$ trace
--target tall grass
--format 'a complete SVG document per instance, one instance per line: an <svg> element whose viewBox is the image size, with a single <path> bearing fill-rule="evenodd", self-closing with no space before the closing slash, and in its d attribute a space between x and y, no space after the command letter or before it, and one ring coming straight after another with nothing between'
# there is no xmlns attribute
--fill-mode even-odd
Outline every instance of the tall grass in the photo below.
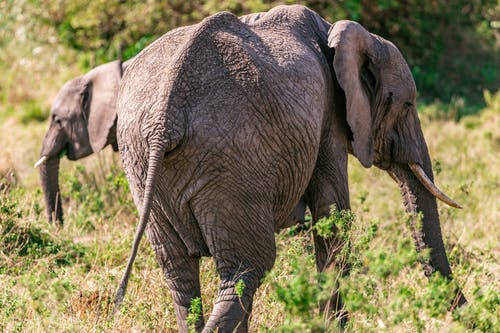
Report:
<svg viewBox="0 0 500 333"><path fill-rule="evenodd" d="M422 125L433 160L437 184L465 207L461 211L439 204L443 234L457 284L463 289L471 304L451 314L447 310L454 286L439 278L426 279L411 241L410 230L396 184L380 170L362 168L354 158L349 161L353 226L346 235L352 252L344 258L352 267L350 275L342 278L339 274L316 275L310 229L287 229L277 235L278 254L274 268L266 277L255 298L250 330L262 332L338 332L338 323L319 314L319 304L337 283L343 293L349 315L348 332L499 332L500 287L498 256L500 209L499 204L500 96L486 94L488 107L477 115L464 117L457 121L431 106L421 109ZM159 331L176 332L176 325L172 301L150 246L145 241L141 246L123 308L114 321L107 320L113 295L128 255L137 217L117 155L109 150L77 162L62 161L61 182L66 220L63 229L47 223L37 173L32 166L37 157L46 123L23 123L22 117L14 115L5 119L0 128L1 151L0 156L0 332L41 332ZM211 311L219 282L212 260L204 257L201 264L202 304L206 315Z"/></svg>

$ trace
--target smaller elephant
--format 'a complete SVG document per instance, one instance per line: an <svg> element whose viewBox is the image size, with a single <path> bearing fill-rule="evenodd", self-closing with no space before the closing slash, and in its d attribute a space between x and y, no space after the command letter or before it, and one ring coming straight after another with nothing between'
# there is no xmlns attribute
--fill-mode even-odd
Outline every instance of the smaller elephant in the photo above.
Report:
<svg viewBox="0 0 500 333"><path fill-rule="evenodd" d="M112 145L114 152L118 150L116 138L116 109L115 105L119 84L124 72L131 60L125 62L115 61L98 66L82 76L72 79L64 84L52 105L50 116L50 125L45 135L40 154L40 160L35 164L35 168L40 166L40 176L45 199L47 217L50 222L55 221L63 222L63 215L58 176L60 158L65 155L71 160L77 160L99 151L108 145Z"/></svg>

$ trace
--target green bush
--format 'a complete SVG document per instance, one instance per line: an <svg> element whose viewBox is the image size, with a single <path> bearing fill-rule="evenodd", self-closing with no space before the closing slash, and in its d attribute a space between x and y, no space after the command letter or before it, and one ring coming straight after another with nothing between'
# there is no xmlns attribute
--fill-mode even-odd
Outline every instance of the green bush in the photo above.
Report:
<svg viewBox="0 0 500 333"><path fill-rule="evenodd" d="M0 193L0 235L0 251L3 255L0 259L0 274L16 274L30 268L32 264L36 263L39 259L50 258L52 262L59 266L72 265L79 261L84 256L86 252L85 248L78 244L74 244L70 241L59 239L47 231L28 221L24 221L27 214L22 210L18 208L18 202L16 198L25 195L18 190L14 190L9 193Z"/></svg>
<svg viewBox="0 0 500 333"><path fill-rule="evenodd" d="M401 50L412 70L421 98L431 101L437 98L447 102L456 97L464 98L468 104L482 103L482 93L484 89L496 90L500 84L498 61L500 55L498 45L498 25L494 24L499 7L496 0L458 0L453 2L428 0L420 1L379 0L375 1L356 0L336 1L316 0L299 2L315 10L321 15L332 22L345 18L359 21L369 30L394 42ZM43 23L55 28L60 41L68 47L78 50L85 69L117 58L128 59L158 37L176 27L197 22L204 17L221 10L228 10L238 15L267 10L276 5L296 3L292 1L238 0L214 1L210 0L202 1L154 0L143 3L130 0L120 1L116 0L110 1L101 0L89 2L80 0L64 1L44 0L44 10L31 9Z"/></svg>
<svg viewBox="0 0 500 333"><path fill-rule="evenodd" d="M372 2L361 1L363 5L360 14L360 22L372 31L394 42L401 50L412 70L421 97L431 101L436 98L447 101L457 96L465 98L467 102L482 103L482 90L487 89L497 89L500 84L498 63L499 51L493 36L495 29L491 22L495 18L494 9L498 10L498 2L490 0L458 0L453 2L428 0L394 1L381 0Z"/></svg>
<svg viewBox="0 0 500 333"><path fill-rule="evenodd" d="M136 209L129 192L127 179L124 172L120 167L113 165L107 170L100 167L96 170L89 171L81 164L76 164L71 172L63 175L65 181L62 185L63 198L67 198L76 208L69 216L69 220L75 223L77 227L87 231L95 230L95 222L101 223L103 219L108 219L120 211L133 213Z"/></svg>
<svg viewBox="0 0 500 333"><path fill-rule="evenodd" d="M38 122L43 122L48 118L49 112L48 108L43 108L41 103L31 100L30 100L23 104L22 111L20 118L23 124L27 124L33 121Z"/></svg>
<svg viewBox="0 0 500 333"><path fill-rule="evenodd" d="M197 297L191 300L191 304L188 311L188 315L186 319L189 328L189 332L192 333L196 332L196 324L202 315L202 302L200 297Z"/></svg>

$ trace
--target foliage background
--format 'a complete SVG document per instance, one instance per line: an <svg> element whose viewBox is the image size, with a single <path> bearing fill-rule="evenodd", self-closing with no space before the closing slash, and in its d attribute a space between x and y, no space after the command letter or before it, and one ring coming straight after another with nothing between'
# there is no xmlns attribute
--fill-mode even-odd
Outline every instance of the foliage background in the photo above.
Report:
<svg viewBox="0 0 500 333"><path fill-rule="evenodd" d="M349 236L353 254L347 258L355 267L348 278L315 276L310 230L288 230L277 235L278 253L276 264L256 296L251 330L268 332L335 332L337 327L317 314L318 303L333 283L339 283L346 296L346 304L352 315L348 332L499 332L500 276L499 256L500 186L500 93L496 92L500 85L500 4L494 0L375 0L317 1L297 1L309 6L331 22L346 18L357 20L370 30L394 42L402 51L412 70L419 90L420 114L439 185L467 208L460 211L439 205L444 237L457 282L471 301L470 306L452 314L446 311L450 287L439 278L428 282L419 268L396 185L379 170L363 170L356 161L350 160L350 175L352 207L356 220ZM0 4L0 331L12 332L137 331L176 331L172 305L162 276L149 246L143 241L122 315L113 323L105 320L110 301L127 257L137 217L117 155L108 150L75 163L62 160L61 183L66 211L66 226L61 230L46 222L37 172L31 168L38 155L52 100L64 82L106 61L131 58L157 37L177 26L195 22L216 11L227 10L240 14L266 10L279 3L286 4L291 1L237 0L207 1L57 0L4 0ZM202 263L203 308L210 310L218 282L212 262L208 259Z"/></svg>
<svg viewBox="0 0 500 333"><path fill-rule="evenodd" d="M89 2L81 0L7 0L0 3L0 48L0 64L9 75L0 79L0 92L4 109L19 100L38 101L44 109L47 105L47 90L58 86L47 81L60 78L57 74L67 78L75 73L89 70L99 64L120 58L127 59L136 54L152 41L166 32L178 26L196 22L208 15L221 10L228 10L238 15L258 11L264 11L278 4L290 4L294 1L238 0L215 1L169 0L150 0L146 1L124 0L97 0ZM331 1L313 0L295 2L309 6L331 22L345 18L359 21L369 30L394 42L402 51L412 70L422 99L428 102L438 99L444 103L452 102L459 110L460 115L474 112L482 102L483 89L495 91L500 85L500 6L497 0L455 0L451 1L435 0L379 0L375 1L359 0ZM32 84L42 82L40 91L29 93L37 87ZM65 73L53 73L60 70Z"/></svg>

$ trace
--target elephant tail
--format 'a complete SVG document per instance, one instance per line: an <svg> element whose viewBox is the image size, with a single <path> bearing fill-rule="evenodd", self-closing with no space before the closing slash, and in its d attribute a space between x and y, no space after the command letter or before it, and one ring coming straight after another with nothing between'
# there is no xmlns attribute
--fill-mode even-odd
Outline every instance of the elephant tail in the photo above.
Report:
<svg viewBox="0 0 500 333"><path fill-rule="evenodd" d="M166 144L159 143L151 146L149 157L147 175L142 204L142 208L140 214L140 221L137 227L129 259L119 287L116 293L115 298L113 314L119 309L124 298L133 263L137 254L138 248L146 227L150 214L152 201L154 193L154 184L165 153Z"/></svg>

